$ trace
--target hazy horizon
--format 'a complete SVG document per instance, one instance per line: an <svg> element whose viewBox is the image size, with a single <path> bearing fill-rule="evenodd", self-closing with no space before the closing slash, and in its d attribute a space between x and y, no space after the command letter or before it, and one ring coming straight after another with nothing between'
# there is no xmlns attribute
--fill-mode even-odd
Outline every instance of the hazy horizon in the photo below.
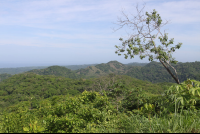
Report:
<svg viewBox="0 0 200 134"><path fill-rule="evenodd" d="M142 60L140 60L139 55L132 59L125 59L123 53L121 57L115 54L116 49L114 45L121 46L120 37L126 39L129 37L127 33L132 34L131 29L124 28L114 32L112 28L118 28L119 26L115 25L118 17L122 17L121 12L123 10L131 17L130 13L136 15L135 6L138 2L140 9L145 1L146 5L144 11L152 12L154 8L160 15L163 21L170 20L170 23L162 28L162 33L164 30L168 33L169 39L174 38L174 42L173 46L177 45L179 42L183 43L182 47L176 50L172 55L178 62L192 62L199 61L200 53L200 32L200 16L200 0L144 0L100 0L96 1L92 0L86 0L82 1L78 0L7 0L3 1L0 1L0 29L1 27L0 38L0 68L39 66L64 65L72 65L95 64L106 63L110 61L116 60L121 63L126 64L134 62L143 63L149 63L148 56ZM160 45L157 41L156 45Z"/></svg>
<svg viewBox="0 0 200 134"><path fill-rule="evenodd" d="M28 67L33 67L48 66L52 66L56 65L60 66L64 66L79 65L89 65L96 64L100 64L102 63L97 63L83 64L36 64L38 65L30 64L10 64L4 63L6 64L0 64L0 68L13 68ZM129 62L132 63L151 63L149 62ZM120 62L120 63L125 64L130 64L128 63L124 63ZM108 63L109 62L105 62L104 64ZM183 63L187 63L185 62L180 62ZM200 62L200 61L196 61L199 62ZM156 62L158 62L157 60ZM195 62L194 60L193 62ZM178 63L180 63L179 61Z"/></svg>
<svg viewBox="0 0 200 134"><path fill-rule="evenodd" d="M3 63L5 64L0 64L0 68L11 68L26 67L31 67L46 66L53 66L54 65L63 66L78 65L82 65L97 64L102 64L100 63L96 63L82 64L39 64L33 65L35 64L25 64L27 63L21 64L15 64ZM130 64L128 63L121 63L124 64ZM139 62L142 63L144 62ZM106 63L108 63L107 61ZM138 61L137 63L139 63Z"/></svg>

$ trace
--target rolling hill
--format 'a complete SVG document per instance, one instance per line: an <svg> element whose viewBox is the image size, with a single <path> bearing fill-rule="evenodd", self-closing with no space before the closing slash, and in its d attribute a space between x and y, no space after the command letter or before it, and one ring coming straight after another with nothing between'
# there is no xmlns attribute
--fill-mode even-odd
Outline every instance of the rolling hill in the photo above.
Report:
<svg viewBox="0 0 200 134"><path fill-rule="evenodd" d="M152 62L142 67L133 67L128 70L125 74L126 75L137 78L138 79L145 80L149 81L153 83L164 82L171 82L175 83L174 79L171 76L167 71L162 65L160 62ZM180 81L181 82L185 81L188 78L198 80L200 80L200 62L192 62L188 63L181 63L173 65L177 72L178 77ZM172 71L173 73L175 72L173 71ZM170 70L172 70L171 68Z"/></svg>
<svg viewBox="0 0 200 134"><path fill-rule="evenodd" d="M165 88L173 84L173 83L152 84L151 82L145 81L140 80L135 78L131 78L130 76L122 75L110 75L100 76L99 78L85 79L74 79L66 78L61 76L47 75L42 75L36 74L32 72L26 72L28 73L23 73L14 75L6 79L0 83L0 111L5 108L12 105L22 101L32 101L34 106L32 107L36 107L35 106L34 102L39 100L43 98L47 98L51 97L55 95L66 95L68 94L73 96L81 93L86 90L89 91L93 90L94 91L99 91L111 89L113 88L112 85L116 83L120 83L124 84L125 89L140 87L145 90L145 91L150 93L159 94L164 91Z"/></svg>
<svg viewBox="0 0 200 134"><path fill-rule="evenodd" d="M83 69L75 70L76 73L84 76L84 78L93 78L112 73L120 75L127 75L137 79L149 81L153 83L164 82L171 82L175 83L174 79L171 76L163 66L160 62L154 62L154 61L149 63L144 66L128 66L116 61L111 61L105 64L104 63L96 65L97 66L90 66L85 69ZM181 63L173 65L176 69L178 77L180 81L181 82L185 81L188 78L198 80L200 80L200 62L190 62L186 63ZM173 73L174 73L172 69L171 69Z"/></svg>
<svg viewBox="0 0 200 134"><path fill-rule="evenodd" d="M50 67L43 69L36 69L28 71L29 72L30 72L41 75L49 75L62 76L62 77L75 79L80 78L80 75L78 75L73 71L65 67L59 66L50 66Z"/></svg>
<svg viewBox="0 0 200 134"><path fill-rule="evenodd" d="M117 61L111 61L107 63L98 64L94 66L87 66L87 67L83 69L83 68L76 70L72 70L62 66L51 66L44 69L34 69L27 72L32 72L41 75L50 75L61 76L67 78L77 79L82 78L87 79L92 78L96 78L98 77L107 75L111 73L119 75L125 75L142 80L148 81L153 83L164 82L170 82L175 83L174 79L171 76L167 71L162 65L160 62L154 62L154 61L147 64L143 63L135 63L123 64ZM199 65L200 67L200 62L188 62L186 63L180 63L173 65L176 69L180 82L187 80L187 78L198 80L200 80L200 70ZM10 77L12 75L6 74L1 74L0 77L0 81ZM139 65L141 66L136 66Z"/></svg>

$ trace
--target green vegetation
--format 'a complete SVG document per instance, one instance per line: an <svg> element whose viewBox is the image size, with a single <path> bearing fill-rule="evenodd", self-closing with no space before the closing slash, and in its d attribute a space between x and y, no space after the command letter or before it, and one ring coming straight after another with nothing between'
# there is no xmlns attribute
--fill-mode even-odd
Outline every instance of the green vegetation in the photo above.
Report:
<svg viewBox="0 0 200 134"><path fill-rule="evenodd" d="M175 83L161 82L163 83L154 83L137 79L126 75L119 75L115 73L110 73L106 75L101 75L97 78L83 79L65 67L54 66L40 70L33 70L29 72L13 75L8 78L3 80L0 84L0 111L2 112L0 124L0 132L41 132L47 133L52 132L56 133L65 132L123 132L125 133L130 132L200 132L200 115L199 111L200 105L200 82L193 80L188 80L179 85ZM148 68L156 68L161 70L161 66L157 62L153 62L143 67L137 68L139 72L147 66ZM115 69L125 69L124 65L114 61L107 64ZM87 68L88 72L90 73L99 71L100 73L104 72L99 69L98 70L93 66ZM192 67L185 65L185 67L194 68L192 72L197 71L199 62L195 62ZM183 66L184 62L176 65L179 66ZM100 68L105 64L101 64ZM188 71L187 69L183 69L184 71Z"/></svg>
<svg viewBox="0 0 200 134"><path fill-rule="evenodd" d="M77 95L85 90L89 91L93 90L94 91L108 90L112 85L116 83L121 82L125 85L126 85L125 88L131 88L140 87L144 89L146 91L150 93L156 93L158 94L162 92L168 87L173 84L171 83L159 85L157 84L153 84L149 82L145 82L145 83L141 80L140 80L123 75L112 75L102 76L98 78L88 79L73 79L52 75L39 75L34 73L28 72L29 73L25 73L14 75L0 83L0 101L1 99L0 108L2 109L9 106L17 103L23 101L27 101L31 100L31 98L37 99L48 98L55 95L66 95L68 94L73 95Z"/></svg>
<svg viewBox="0 0 200 134"><path fill-rule="evenodd" d="M84 69L88 67L89 66L94 66L98 64L85 64L83 65L73 65L63 66L65 67L72 70Z"/></svg>
<svg viewBox="0 0 200 134"><path fill-rule="evenodd" d="M127 75L141 80L148 81L154 83L167 82L174 83L176 82L167 71L163 66L162 64L158 62L154 62L154 61L149 63L144 66L134 66L128 65L130 66L123 65L123 64L116 61L111 61L106 64L99 64L95 66L92 66L92 69L89 68L77 70L76 69L75 73L83 75L80 77L88 79L89 78L96 78L100 76L104 76L110 74L108 73L112 73L120 75ZM179 78L180 82L187 80L187 78L198 80L200 80L200 68L199 70L200 62L195 61L197 62L184 63L172 64L177 71L177 74Z"/></svg>
<svg viewBox="0 0 200 134"><path fill-rule="evenodd" d="M74 72L67 68L59 66L50 66L50 67L43 69L37 69L29 71L27 72L31 72L41 75L50 75L61 76L63 77L75 79L79 78L81 77Z"/></svg>
<svg viewBox="0 0 200 134"><path fill-rule="evenodd" d="M86 67L88 68L75 70L73 71L67 68L59 66L53 66L43 69L34 69L27 72L31 72L42 75L52 75L75 79L84 78L84 79L97 78L101 76L105 76L109 74L109 73L113 73L119 75L127 75L141 80L148 81L153 83L157 83L166 82L175 83L174 79L171 76L162 65L161 63L157 62L151 62L145 65L137 66L138 64L137 63L133 63L133 65L126 65L116 61L111 61L105 64L99 64L95 66L90 66ZM187 80L187 78L198 80L200 80L200 68L199 70L200 62L195 61L197 62L191 62L183 63L173 64L174 68L176 68L178 77L179 77L180 82ZM0 74L1 81L10 77L12 76L8 74Z"/></svg>
<svg viewBox="0 0 200 134"><path fill-rule="evenodd" d="M90 91L85 91L81 94L77 96L65 95L55 95L48 98L37 101L37 106L33 108L31 100L21 102L15 105L7 107L4 111L1 117L0 128L0 132L14 133L24 132L39 133L37 132L47 133L74 132L72 133L83 132L120 132L124 133L131 132L141 132L145 133L150 132L159 132L163 133L170 132L177 132L181 133L186 132L200 132L200 115L199 111L200 106L198 102L200 97L200 82L193 80L188 80L181 84L177 89L177 84L173 85L165 91L163 95L146 93L142 88L128 89L122 82L113 84L110 88L110 90L100 90L100 92ZM113 78L114 74L111 74L107 77Z"/></svg>
<svg viewBox="0 0 200 134"><path fill-rule="evenodd" d="M14 75L0 83L0 102L1 100L0 106L1 110L4 108L22 101L28 101L34 98L35 100L44 98L48 98L55 95L68 95L66 94L74 95L78 95L82 89L90 85L92 83L88 80L84 80L84 82L82 79L76 80L63 77L59 77L52 75L39 75L32 73L22 73L24 74L20 74Z"/></svg>
<svg viewBox="0 0 200 134"><path fill-rule="evenodd" d="M126 51L128 53L124 54L126 60L129 56L132 59L135 55L139 55L139 56L141 60L148 56L148 61L152 61L155 59L159 60L159 61L174 80L177 84L181 84L180 83L177 73L176 68L173 67L173 64L177 64L178 60L177 62L172 56L172 54L176 49L180 49L182 45L182 43L178 43L175 47L171 47L170 45L174 44L174 38L168 40L168 33L163 33L161 32L161 28L167 24L168 24L168 21L164 22L163 21L160 16L155 9L151 13L145 12L145 16L143 13L144 5L142 9L138 9L138 4L136 7L137 13L135 16L131 14L133 18L129 18L127 14L122 11L122 14L124 18L118 18L118 20L116 24L120 27L116 29L118 30L124 27L125 26L127 26L132 29L134 34L130 35L129 39L124 40L123 38L119 38L123 45L119 46L115 45L116 49L118 49L114 52L120 56L120 54ZM156 45L156 40L157 38L161 45Z"/></svg>
<svg viewBox="0 0 200 134"><path fill-rule="evenodd" d="M36 66L32 67L24 67L10 68L0 68L0 74L4 74L5 73L10 74L12 75L21 73L36 69L43 69L49 67L47 66ZM87 68L89 66L94 66L98 64L86 64L82 65L74 65L62 66L72 70L83 69Z"/></svg>
<svg viewBox="0 0 200 134"><path fill-rule="evenodd" d="M122 45L128 44L129 48L125 57L136 55L140 54L140 58L143 59L146 55L141 55L145 50L149 50L158 56L156 58L162 63L153 62L146 64L124 65L116 61L111 61L106 64L100 64L73 71L65 67L57 66L52 66L47 68L30 70L19 74L12 75L4 73L0 75L0 110L2 114L0 116L0 132L3 133L94 133L99 132L103 133L107 132L114 133L126 133L130 132L155 133L200 133L200 80L200 69L199 71L200 62L190 63L180 63L176 65L177 62L171 57L170 53L180 48L181 43L172 48L166 53L161 46L155 47L155 43L153 40L157 37L148 33L148 37L143 33L144 38L151 38L151 41L144 45L141 44L141 40L138 36L134 39L124 41L121 37ZM162 21L159 15L155 10L150 14L146 11L146 19L140 21L145 21L150 32L149 26L150 22L154 23L153 27L160 32ZM164 46L168 47L168 45L173 44L173 39L167 42L168 38L165 33L163 37L159 37L160 41ZM150 62L153 60L153 56L148 54ZM126 51L116 46L120 52ZM175 71L176 76L170 72ZM168 64L171 69L165 66ZM141 20L140 12L138 12ZM133 46L138 45L139 48ZM130 53L133 49L133 54Z"/></svg>
<svg viewBox="0 0 200 134"><path fill-rule="evenodd" d="M163 82L175 82L173 78L171 76L162 65L161 63L157 62L152 62L143 67L137 67L131 68L127 71L126 75L137 78L137 79L146 80L154 83ZM180 82L187 80L187 78L198 80L200 80L200 70L199 65L200 67L200 62L192 62L188 63L181 63L174 65L174 68L176 68L178 77L179 77Z"/></svg>
<svg viewBox="0 0 200 134"><path fill-rule="evenodd" d="M6 79L12 76L11 74L3 73L5 74L0 74L0 82L4 80L5 79Z"/></svg>

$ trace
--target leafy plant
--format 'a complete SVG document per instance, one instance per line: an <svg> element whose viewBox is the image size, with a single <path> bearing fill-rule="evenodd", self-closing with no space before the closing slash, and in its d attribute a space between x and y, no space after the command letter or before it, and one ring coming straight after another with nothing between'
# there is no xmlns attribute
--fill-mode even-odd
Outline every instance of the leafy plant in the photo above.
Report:
<svg viewBox="0 0 200 134"><path fill-rule="evenodd" d="M196 109L196 102L199 101L200 97L200 82L195 80L192 80L188 79L179 85L174 85L169 88L166 92L166 95L168 95L172 102L173 103L175 104L175 113L179 111L176 111L180 108L184 108L192 110Z"/></svg>

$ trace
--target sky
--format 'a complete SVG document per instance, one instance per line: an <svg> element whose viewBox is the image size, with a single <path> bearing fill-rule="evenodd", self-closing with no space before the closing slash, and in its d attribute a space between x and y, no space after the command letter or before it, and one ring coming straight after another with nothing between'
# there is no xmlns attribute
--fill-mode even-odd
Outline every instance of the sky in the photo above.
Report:
<svg viewBox="0 0 200 134"><path fill-rule="evenodd" d="M129 15L130 19L133 15L137 15L135 7L137 3L141 9L145 3L144 12L152 12L154 8L160 15L163 21L168 20L168 24L162 27L163 32L168 33L169 39L174 38L174 46L180 42L183 43L182 47L176 50L172 55L178 62L191 62L200 61L200 0L118 0L39 0L0 0L0 68L16 67L37 66L66 65L99 64L115 60L124 64L134 62L145 63L149 63L148 57L142 60L137 56L132 59L125 59L123 55L119 57L115 52L116 50L115 45L119 46L122 45L118 38L122 37L127 40L134 32L130 28L124 27L116 31L112 30L120 27L116 23L119 18L123 18L122 11ZM160 45L158 41L156 45Z"/></svg>

